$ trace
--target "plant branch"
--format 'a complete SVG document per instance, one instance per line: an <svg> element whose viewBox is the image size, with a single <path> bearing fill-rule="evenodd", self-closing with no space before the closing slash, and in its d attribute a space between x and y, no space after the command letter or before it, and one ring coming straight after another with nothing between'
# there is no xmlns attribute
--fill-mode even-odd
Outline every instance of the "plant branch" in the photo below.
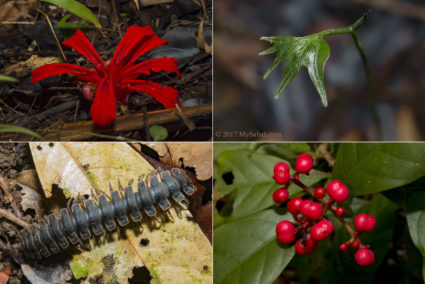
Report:
<svg viewBox="0 0 425 284"><path fill-rule="evenodd" d="M330 35L345 34L352 34L356 32L361 25L363 25L366 19L370 12L370 9L368 12L363 14L355 23L349 26L343 28L331 29L323 31L317 34L320 34L324 36Z"/></svg>
<svg viewBox="0 0 425 284"><path fill-rule="evenodd" d="M376 105L375 95L372 79L371 70L365 53L358 38L357 31L360 26L363 25L367 17L371 11L370 10L364 14L353 24L347 27L335 29L326 30L319 33L323 36L342 34L349 34L352 38L361 58L364 71L366 76L368 89L368 93L372 115L379 140L381 137L381 124Z"/></svg>
<svg viewBox="0 0 425 284"><path fill-rule="evenodd" d="M318 200L328 209L328 210L332 212L335 217L339 220L346 229L351 236L352 240L354 240L358 239L358 237L355 232L355 231L342 217L337 215L336 212L336 208L338 208L334 205L332 201L328 200L328 198L324 197ZM293 183L300 187L307 193L314 197L314 191L303 183L297 179L293 178L291 178L290 183Z"/></svg>
<svg viewBox="0 0 425 284"><path fill-rule="evenodd" d="M366 75L367 82L368 88L368 94L370 102L372 114L375 124L376 130L377 135L378 133L378 140L381 140L381 124L376 105L375 95L374 94L374 88L372 80L371 70L365 53L358 38L357 33L352 33L351 35L357 49L361 57L362 62L364 71Z"/></svg>

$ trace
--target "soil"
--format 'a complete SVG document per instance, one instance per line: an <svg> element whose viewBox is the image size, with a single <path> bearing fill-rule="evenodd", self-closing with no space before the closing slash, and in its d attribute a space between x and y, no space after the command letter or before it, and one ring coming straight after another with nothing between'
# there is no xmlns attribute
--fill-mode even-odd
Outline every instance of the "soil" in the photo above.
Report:
<svg viewBox="0 0 425 284"><path fill-rule="evenodd" d="M48 14L60 42L75 33L75 27L80 27L97 50L101 58L105 61L111 58L120 40L130 25L152 26L156 34L169 42L167 46L154 49L143 56L139 60L165 56L174 57L178 60L178 66L182 76L182 80L173 74L163 73L156 73L148 79L161 84L177 88L179 92L179 100L183 106L194 106L211 103L212 61L211 56L207 49L197 47L197 33L202 20L205 42L211 46L212 26L210 22L212 18L212 1L199 1L205 3L205 9L191 0L182 0L169 4L158 4L137 9L135 1L113 1L114 5L109 1L80 0L98 17L102 30L94 28L92 23L85 23L79 18L62 9L47 3L40 2L38 8ZM5 16L0 13L0 21L8 21L16 24L0 25L0 73L19 78L19 83L0 82L0 123L21 126L43 135L54 129L65 127L67 124L90 121L90 112L91 102L84 98L81 86L74 77L67 75L55 76L30 86L31 72L39 61L49 63L52 58L59 58L64 62L92 68L88 60L74 50L61 46L67 59L63 59L45 17L34 9L26 7L28 14L11 13ZM182 119L162 125L168 130L168 140L207 140L211 138L211 113L191 117L196 126L195 131L190 131ZM130 96L127 104L121 108L117 107L117 118L125 114L148 113L165 108L145 93L133 92ZM148 141L153 140L147 129L132 129L131 131L107 133L112 137L93 137L89 140L105 140L130 139ZM2 137L14 140L35 139L25 135ZM71 15L66 24L60 23L66 15ZM0 11L5 4L0 4Z"/></svg>

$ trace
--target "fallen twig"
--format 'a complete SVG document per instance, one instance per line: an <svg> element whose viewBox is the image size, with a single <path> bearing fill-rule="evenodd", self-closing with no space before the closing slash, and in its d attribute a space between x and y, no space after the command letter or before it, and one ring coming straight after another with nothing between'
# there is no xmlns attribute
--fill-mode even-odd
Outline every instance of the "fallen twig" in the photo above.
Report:
<svg viewBox="0 0 425 284"><path fill-rule="evenodd" d="M1 216L18 225L25 228L26 227L29 225L28 223L12 214L9 212L1 208L0 209L0 216Z"/></svg>
<svg viewBox="0 0 425 284"><path fill-rule="evenodd" d="M55 129L45 129L43 133L48 133L43 136L44 140L66 141L79 140L84 140L105 134L126 131L130 131L143 128L145 124L143 118L143 113L139 113L135 114L131 114L118 117L112 126L104 128L101 128L94 125L92 121L88 121L65 124ZM180 120L181 118L177 113L177 109L167 109L165 110L160 110L147 113L148 118L147 119L149 125L170 123ZM188 118L203 115L211 114L212 110L212 103L204 104L193 107L185 107L181 109ZM5 141L12 139L17 140L29 139L26 137L16 137L16 134L5 134L0 136L0 140Z"/></svg>

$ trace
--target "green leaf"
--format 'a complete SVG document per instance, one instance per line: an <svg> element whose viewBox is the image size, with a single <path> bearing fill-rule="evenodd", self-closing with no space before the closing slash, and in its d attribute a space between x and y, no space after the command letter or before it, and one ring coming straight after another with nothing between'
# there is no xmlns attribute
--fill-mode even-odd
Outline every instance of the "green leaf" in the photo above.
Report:
<svg viewBox="0 0 425 284"><path fill-rule="evenodd" d="M9 76L5 75L0 75L0 81L9 82L18 83L19 81L19 79Z"/></svg>
<svg viewBox="0 0 425 284"><path fill-rule="evenodd" d="M423 257L422 277L425 279L425 240L424 236L425 228L425 210L418 210L420 211L415 211L407 214L407 220L409 231L411 237L413 242L418 249L421 253Z"/></svg>
<svg viewBox="0 0 425 284"><path fill-rule="evenodd" d="M268 210L219 226L214 229L214 283L230 283L234 284L241 283L247 284L254 283L272 283L279 275L290 261L294 255L294 247L286 248L277 241L275 233L275 227L277 223L284 219L291 219L290 214L282 215L282 207L279 212L272 209Z"/></svg>
<svg viewBox="0 0 425 284"><path fill-rule="evenodd" d="M383 191L402 186L410 183L425 175L425 145L420 143L348 143L339 145L334 168L332 174L332 178L341 180L348 186L352 195L356 196L374 193Z"/></svg>
<svg viewBox="0 0 425 284"><path fill-rule="evenodd" d="M19 133L29 135L39 139L43 139L43 137L39 135L39 134L28 129L23 127L12 125L4 124L0 124L0 133Z"/></svg>
<svg viewBox="0 0 425 284"><path fill-rule="evenodd" d="M152 137L154 141L162 141L168 138L168 132L166 128L160 125L154 125L149 128L149 133Z"/></svg>
<svg viewBox="0 0 425 284"><path fill-rule="evenodd" d="M84 20L80 22L76 23L68 23L67 21L71 16L71 14L67 14L59 21L58 26L65 38L68 38L74 34L76 29L80 29L83 30L89 27L86 21Z"/></svg>
<svg viewBox="0 0 425 284"><path fill-rule="evenodd" d="M295 160L302 153L308 153L314 156L315 154L307 143L283 143L285 144L279 143L265 143L260 145L257 151L258 152L280 157L287 160Z"/></svg>
<svg viewBox="0 0 425 284"><path fill-rule="evenodd" d="M289 163L277 157L265 154L253 152L249 150L224 151L217 159L218 168L215 176L216 180L215 188L223 194L228 194L233 191L235 197L233 205L233 217L242 217L260 211L273 205L272 195L275 190L282 187L276 184L273 178L273 169L275 164L283 161ZM328 174L313 170L308 176L301 175L300 180L308 186L310 186L328 177ZM292 184L289 188L290 198L303 191L302 189ZM226 184L223 178L223 174L232 172L234 178L232 184ZM291 170L293 174L295 170Z"/></svg>
<svg viewBox="0 0 425 284"><path fill-rule="evenodd" d="M319 94L324 107L328 105L324 81L324 66L330 54L330 49L327 43L324 39L324 33L318 33L303 37L282 36L262 37L261 40L269 41L273 46L259 55L262 55L276 53L276 58L273 64L268 70L264 76L264 80L269 76L271 72L284 62L286 62L282 79L277 91L275 97L278 98L302 67L306 67L310 77L316 89Z"/></svg>
<svg viewBox="0 0 425 284"><path fill-rule="evenodd" d="M354 254L355 250L352 248L348 254L342 253L339 249L340 244L350 239L350 236L344 227L340 226L336 229L336 233L332 242L333 245L325 269L322 274L325 277L321 277L321 283L330 283L334 284L341 283L373 283L373 275L384 259L390 246L394 231L396 216L396 210L398 207L382 195L378 195L377 197L367 203L356 212L356 215L360 213L365 213L372 214L377 219L377 226L372 232L364 233L361 237L362 243L370 245L375 255L375 261L373 265L368 267L361 267L357 265L354 259ZM353 225L352 219L344 218L352 227ZM339 221L334 221L334 226ZM333 277L326 277L331 274Z"/></svg>
<svg viewBox="0 0 425 284"><path fill-rule="evenodd" d="M97 27L101 27L100 23L99 22L96 17L91 10L79 2L75 0L42 0L43 2L47 2L57 6L83 19L92 23Z"/></svg>

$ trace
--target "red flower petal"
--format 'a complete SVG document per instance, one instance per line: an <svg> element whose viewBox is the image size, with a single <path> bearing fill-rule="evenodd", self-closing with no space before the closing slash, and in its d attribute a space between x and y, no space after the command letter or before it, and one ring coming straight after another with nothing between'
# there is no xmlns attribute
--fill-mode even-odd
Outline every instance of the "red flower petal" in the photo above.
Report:
<svg viewBox="0 0 425 284"><path fill-rule="evenodd" d="M96 94L93 103L91 107L91 117L93 122L97 125L104 127L109 125L114 122L116 118L115 99L113 87L113 82L108 77L104 77L100 82L97 88Z"/></svg>
<svg viewBox="0 0 425 284"><path fill-rule="evenodd" d="M54 76L67 73L75 75L79 79L85 81L95 83L99 83L100 79L99 75L94 71L77 65L64 63L54 63L48 64L43 65L32 71L32 78L31 85L41 80Z"/></svg>
<svg viewBox="0 0 425 284"><path fill-rule="evenodd" d="M155 34L150 26L140 27L133 25L127 29L126 33L119 44L115 52L111 62L113 67L115 70L114 75L120 67L127 67L131 64L135 62L140 56L152 49L156 47L167 43L167 41L163 40Z"/></svg>
<svg viewBox="0 0 425 284"><path fill-rule="evenodd" d="M98 73L103 77L106 73L106 69L103 62L96 51L93 46L81 30L77 29L75 34L67 40L62 42L64 45L74 49L87 58L91 62Z"/></svg>
<svg viewBox="0 0 425 284"><path fill-rule="evenodd" d="M173 72L177 74L181 79L181 76L177 66L177 60L174 58L168 58L164 56L163 58L158 58L144 61L126 69L124 71L121 76L127 80L132 80L143 74L146 75L150 75L151 71L156 72L164 71L169 72Z"/></svg>
<svg viewBox="0 0 425 284"><path fill-rule="evenodd" d="M157 101L164 105L167 108L175 108L175 104L179 104L177 99L178 95L178 91L172 87L162 86L159 84L151 81L139 80L130 80L122 83L127 84L128 88L132 90L139 91L143 92L153 97Z"/></svg>

